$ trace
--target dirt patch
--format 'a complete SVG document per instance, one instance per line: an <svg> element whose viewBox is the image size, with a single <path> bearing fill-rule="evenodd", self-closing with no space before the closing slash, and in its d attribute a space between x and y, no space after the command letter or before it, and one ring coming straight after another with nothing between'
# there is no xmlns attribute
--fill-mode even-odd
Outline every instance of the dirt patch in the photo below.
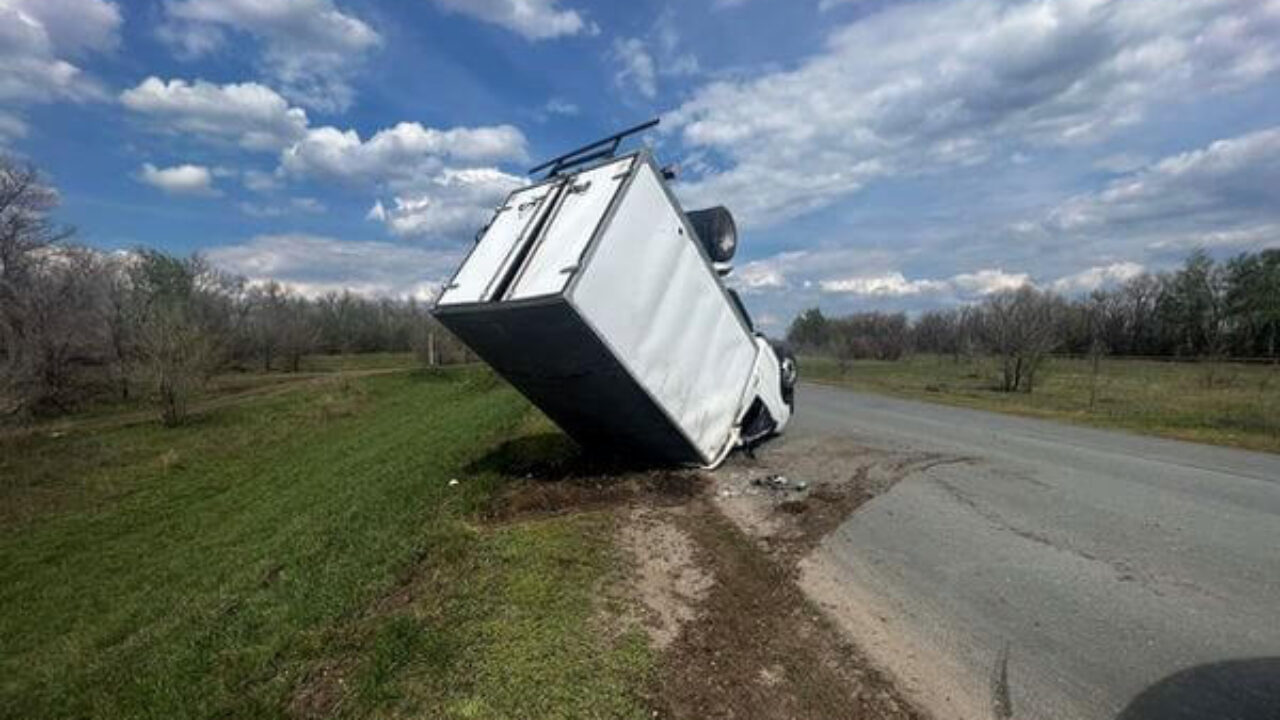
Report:
<svg viewBox="0 0 1280 720"><path fill-rule="evenodd" d="M661 651L667 649L679 635L681 628L698 616L700 607L713 585L714 579L696 558L697 546L689 534L674 521L674 517L685 514L677 509L664 511L637 506L629 511L619 533L619 543L631 560L632 571L627 583L630 597L637 598L643 606L643 620L654 646Z"/></svg>
<svg viewBox="0 0 1280 720"><path fill-rule="evenodd" d="M484 466L518 478L486 511L486 521L504 523L572 512L614 510L619 522L619 544L631 559L627 580L604 593L630 601L659 655L659 665L648 698L656 718L847 718L879 720L923 717L797 587L798 562L858 507L913 471L959 459L928 455L904 455L869 449L839 440L806 439L768 445L753 457L736 457L715 473L612 469L576 457L551 436L524 438L483 460Z"/></svg>
<svg viewBox="0 0 1280 720"><path fill-rule="evenodd" d="M570 475L551 480L530 477L518 482L499 494L484 513L484 519L491 523L513 522L563 514L629 506L639 504L654 507L672 507L681 505L702 494L709 480L701 473L659 470L610 475Z"/></svg>
<svg viewBox="0 0 1280 720"><path fill-rule="evenodd" d="M794 564L816 547L826 535L835 530L858 507L882 493L907 476L941 464L969 462L967 458L930 453L891 452L862 446L845 438L816 438L784 439L764 446L754 456L736 455L713 475L711 492L721 510L760 545L781 560Z"/></svg>
<svg viewBox="0 0 1280 720"><path fill-rule="evenodd" d="M835 630L792 582L792 568L765 553L703 498L672 519L697 542L699 562L715 578L695 622L689 623L665 653L652 701L658 718L844 718L873 719L921 717L865 658Z"/></svg>
<svg viewBox="0 0 1280 720"><path fill-rule="evenodd" d="M347 676L351 673L350 661L345 663L334 661L322 664L310 671L293 694L287 708L288 716L300 720L316 720L333 717L336 713L346 692Z"/></svg>

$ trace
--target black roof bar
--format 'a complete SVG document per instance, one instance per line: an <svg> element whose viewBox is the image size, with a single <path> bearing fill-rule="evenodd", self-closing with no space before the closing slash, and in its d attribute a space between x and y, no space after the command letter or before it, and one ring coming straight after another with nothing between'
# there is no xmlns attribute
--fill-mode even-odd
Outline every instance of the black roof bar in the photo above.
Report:
<svg viewBox="0 0 1280 720"><path fill-rule="evenodd" d="M547 177L551 177L568 168L601 158L612 157L616 152L622 140L629 136L646 130L659 124L660 118L653 119L576 149L572 151L547 161L529 170L530 176L550 167Z"/></svg>

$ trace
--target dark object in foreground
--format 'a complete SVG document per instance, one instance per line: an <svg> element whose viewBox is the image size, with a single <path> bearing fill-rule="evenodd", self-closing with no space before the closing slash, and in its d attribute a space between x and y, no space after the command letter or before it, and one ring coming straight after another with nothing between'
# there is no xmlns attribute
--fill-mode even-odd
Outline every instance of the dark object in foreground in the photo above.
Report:
<svg viewBox="0 0 1280 720"><path fill-rule="evenodd" d="M1116 720L1197 720L1207 718L1218 718L1236 720L1274 720L1280 716L1280 657L1225 661L1197 666L1176 673L1149 687L1132 700L1118 716Z"/></svg>

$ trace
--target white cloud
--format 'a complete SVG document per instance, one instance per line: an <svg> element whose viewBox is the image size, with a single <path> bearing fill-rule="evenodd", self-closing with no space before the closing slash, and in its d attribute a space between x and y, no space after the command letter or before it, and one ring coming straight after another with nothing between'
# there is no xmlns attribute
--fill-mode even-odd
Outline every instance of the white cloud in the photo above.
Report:
<svg viewBox="0 0 1280 720"><path fill-rule="evenodd" d="M1216 141L1206 147L1168 157L1140 171L1113 180L1103 190L1074 197L1051 210L1045 224L1048 230L1063 232L1124 232L1128 234L1147 233L1173 226L1181 231L1195 225L1218 229L1260 219L1280 220L1280 142L1279 126L1233 138Z"/></svg>
<svg viewBox="0 0 1280 720"><path fill-rule="evenodd" d="M1154 105L1250 86L1274 74L1280 65L1280 11L1275 3L1240 0L1170 3L1163 0L1024 2L959 0L890 6L831 33L822 51L792 69L704 85L663 123L680 134L689 150L710 152L715 169L689 183L687 192L703 202L732 198L745 225L771 223L829 205L876 180L938 171L1007 156L1022 146L1088 144L1141 120Z"/></svg>
<svg viewBox="0 0 1280 720"><path fill-rule="evenodd" d="M947 282L962 293L969 295L984 296L1008 290L1015 290L1031 283L1028 273L1007 273L1002 268L979 270L975 272L958 274L951 277Z"/></svg>
<svg viewBox="0 0 1280 720"><path fill-rule="evenodd" d="M261 194L273 192L283 187L283 180L278 173L261 171L256 169L250 169L243 172L241 180L245 188L253 192Z"/></svg>
<svg viewBox="0 0 1280 720"><path fill-rule="evenodd" d="M647 99L653 99L657 92L657 73L654 61L643 41L637 38L619 38L614 40L610 58L620 66L614 76L615 83L624 90L634 90Z"/></svg>
<svg viewBox="0 0 1280 720"><path fill-rule="evenodd" d="M189 82L179 79L164 81L156 77L149 77L137 86L121 93L120 100L129 109L152 118L163 128L174 132L193 133L208 138L231 140L250 150L277 150L306 137L308 119L304 110L290 106L284 98L268 87L255 83L246 83L219 85L200 80Z"/></svg>
<svg viewBox="0 0 1280 720"><path fill-rule="evenodd" d="M841 279L820 281L820 286L823 291L833 293L843 293L866 297L901 297L941 291L947 289L948 285L945 281L925 280L909 280L900 272L883 273L885 274L859 276Z"/></svg>
<svg viewBox="0 0 1280 720"><path fill-rule="evenodd" d="M659 74L666 76L687 76L697 74L701 69L699 59L694 53L683 49L679 22L673 8L669 5L658 16L649 35L656 48L657 65Z"/></svg>
<svg viewBox="0 0 1280 720"><path fill-rule="evenodd" d="M110 52L117 46L121 16L117 5L105 0L0 0L0 101L9 103L46 102L61 100L79 101L101 99L105 96L98 82L88 76L72 61L93 53Z"/></svg>
<svg viewBox="0 0 1280 720"><path fill-rule="evenodd" d="M460 170L447 169L438 175L416 185L416 191L395 198L390 209L379 200L370 210L366 218L384 223L393 234L403 237L416 237L432 239L454 239L470 237L489 219L495 209L510 192L524 184L524 179L490 168L473 168Z"/></svg>
<svg viewBox="0 0 1280 720"><path fill-rule="evenodd" d="M582 113L582 109L572 102L562 99L562 97L553 97L539 109L534 111L534 116L540 123L544 123L553 118L574 118Z"/></svg>
<svg viewBox="0 0 1280 720"><path fill-rule="evenodd" d="M1021 287L1030 283L1030 276L1025 273L1008 273L1001 269L988 268L969 273L961 273L945 279L908 279L903 273L895 271L821 280L819 286L823 292L869 298L895 298L924 295L946 296L955 299L971 299Z"/></svg>
<svg viewBox="0 0 1280 720"><path fill-rule="evenodd" d="M1133 262L1117 262L1112 264L1091 267L1076 273L1059 278L1049 284L1049 288L1056 292L1068 295L1090 292L1105 287L1121 284L1144 273L1144 266Z"/></svg>
<svg viewBox="0 0 1280 720"><path fill-rule="evenodd" d="M624 91L633 91L650 100L657 96L659 78L686 77L700 73L700 63L696 55L682 48L681 35L674 11L669 7L659 14L648 32L642 37L615 38L607 58L617 67L614 76L614 83Z"/></svg>
<svg viewBox="0 0 1280 720"><path fill-rule="evenodd" d="M787 280L781 269L774 263L766 261L751 261L735 269L729 277L731 284L745 292L755 292L767 289L784 289L787 285Z"/></svg>
<svg viewBox="0 0 1280 720"><path fill-rule="evenodd" d="M185 164L167 168L157 168L154 164L147 163L142 166L138 176L139 181L159 189L170 195L201 196L215 196L220 194L213 185L213 175L209 168L197 165Z"/></svg>
<svg viewBox="0 0 1280 720"><path fill-rule="evenodd" d="M546 103L545 108L548 113L567 116L575 116L580 113L580 109L576 104L557 98L553 98Z"/></svg>
<svg viewBox="0 0 1280 720"><path fill-rule="evenodd" d="M196 57L215 51L224 44L226 30L248 33L263 43L262 65L265 71L278 83L287 97L307 107L328 111L341 111L349 107L355 95L349 81L363 53L381 43L381 36L365 22L338 9L331 0L166 0L165 7L167 21L159 30L161 37L175 46L182 57Z"/></svg>
<svg viewBox="0 0 1280 720"><path fill-rule="evenodd" d="M595 24L587 21L580 13L574 10L560 8L558 0L435 0L436 4L444 9L503 27L520 35L529 40L541 40L580 34L595 34L600 31Z"/></svg>
<svg viewBox="0 0 1280 720"><path fill-rule="evenodd" d="M747 262L736 268L727 280L745 294L775 294L816 285L814 278L831 272L832 268L852 268L882 267L893 260L891 256L883 251L854 248L822 249L785 251L771 256Z"/></svg>
<svg viewBox="0 0 1280 720"><path fill-rule="evenodd" d="M391 128L381 130L365 141L353 130L343 131L333 127L311 129L301 141L286 149L282 155L281 165L285 172L294 176L324 178L355 182L372 182L388 183L394 188L410 187L414 181L438 176L449 163L493 162L526 159L526 142L523 134L515 127L507 125L441 130L425 127L418 123L401 123Z"/></svg>
<svg viewBox="0 0 1280 720"><path fill-rule="evenodd" d="M1280 247L1280 222L1270 222L1225 229L1166 233L1148 243L1147 248L1155 250L1177 250L1184 251L1202 248L1262 249Z"/></svg>
<svg viewBox="0 0 1280 720"><path fill-rule="evenodd" d="M460 262L463 251L456 249L435 250L376 241L346 241L334 238L301 234L259 235L244 243L207 249L204 255L216 266L258 282L274 279L310 297L346 289L368 296L405 297L430 300Z"/></svg>

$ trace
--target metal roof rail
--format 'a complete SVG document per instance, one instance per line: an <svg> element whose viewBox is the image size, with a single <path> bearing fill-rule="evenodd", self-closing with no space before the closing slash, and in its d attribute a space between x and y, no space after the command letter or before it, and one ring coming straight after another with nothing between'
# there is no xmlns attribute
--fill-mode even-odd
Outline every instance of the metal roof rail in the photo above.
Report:
<svg viewBox="0 0 1280 720"><path fill-rule="evenodd" d="M647 121L544 162L529 170L528 174L533 175L550 167L546 177L552 177L569 168L574 167L602 158L610 158L614 156L623 139L658 125L661 118L654 118Z"/></svg>

